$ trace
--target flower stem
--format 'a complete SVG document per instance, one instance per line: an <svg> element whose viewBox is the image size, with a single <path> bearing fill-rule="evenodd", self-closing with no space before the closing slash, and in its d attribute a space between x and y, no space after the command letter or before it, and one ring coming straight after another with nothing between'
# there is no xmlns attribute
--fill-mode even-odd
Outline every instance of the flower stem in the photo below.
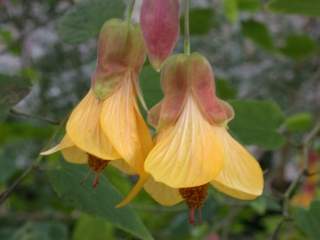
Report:
<svg viewBox="0 0 320 240"><path fill-rule="evenodd" d="M185 9L184 7L184 53L188 55L190 55L190 31L189 18L190 0L185 0L184 5Z"/></svg>
<svg viewBox="0 0 320 240"><path fill-rule="evenodd" d="M131 21L131 20L134 7L135 3L135 0L129 0L127 12L127 20L130 25Z"/></svg>

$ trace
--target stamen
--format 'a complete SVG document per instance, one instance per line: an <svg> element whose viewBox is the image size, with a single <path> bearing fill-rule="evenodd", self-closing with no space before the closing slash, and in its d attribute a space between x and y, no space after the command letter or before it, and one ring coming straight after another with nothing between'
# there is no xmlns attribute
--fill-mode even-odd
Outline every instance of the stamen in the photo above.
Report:
<svg viewBox="0 0 320 240"><path fill-rule="evenodd" d="M103 160L99 158L92 155L89 155L88 162L89 168L95 173L95 177L92 184L92 187L95 188L98 186L101 172L106 168L110 161L108 160Z"/></svg>
<svg viewBox="0 0 320 240"><path fill-rule="evenodd" d="M189 208L189 220L190 224L195 224L195 212L197 209L198 213L198 223L201 224L202 222L202 213L201 209L207 197L208 184L207 184L199 186L188 188L183 188L179 189L179 192L182 197L185 201Z"/></svg>

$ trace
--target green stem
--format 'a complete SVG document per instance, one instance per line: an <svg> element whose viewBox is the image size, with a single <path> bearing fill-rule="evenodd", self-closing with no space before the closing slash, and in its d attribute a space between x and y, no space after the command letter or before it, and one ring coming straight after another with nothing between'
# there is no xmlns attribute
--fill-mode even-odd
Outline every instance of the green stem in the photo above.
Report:
<svg viewBox="0 0 320 240"><path fill-rule="evenodd" d="M135 0L129 0L129 2L127 12L127 19L128 23L131 23L131 20L134 7L135 3Z"/></svg>
<svg viewBox="0 0 320 240"><path fill-rule="evenodd" d="M190 31L189 18L190 0L185 0L184 5L185 9L184 7L184 53L188 55L190 55Z"/></svg>

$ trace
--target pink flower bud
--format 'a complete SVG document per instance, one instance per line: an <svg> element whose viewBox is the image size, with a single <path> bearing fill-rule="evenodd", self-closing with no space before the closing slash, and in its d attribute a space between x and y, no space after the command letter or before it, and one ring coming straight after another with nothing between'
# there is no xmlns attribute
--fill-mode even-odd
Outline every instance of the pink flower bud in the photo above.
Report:
<svg viewBox="0 0 320 240"><path fill-rule="evenodd" d="M179 36L179 0L143 0L141 11L140 20L145 42L147 48L149 59L151 63L156 70L160 69L162 64L167 57L171 54L175 46Z"/></svg>

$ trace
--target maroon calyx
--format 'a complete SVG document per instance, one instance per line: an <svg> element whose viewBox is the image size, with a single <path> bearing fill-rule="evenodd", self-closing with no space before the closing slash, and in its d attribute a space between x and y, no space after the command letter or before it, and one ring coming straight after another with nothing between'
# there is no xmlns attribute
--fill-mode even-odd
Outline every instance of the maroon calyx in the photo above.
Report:
<svg viewBox="0 0 320 240"><path fill-rule="evenodd" d="M91 155L89 155L88 161L88 165L91 170L95 173L95 177L92 184L92 187L95 188L98 186L101 172L106 168L110 161L108 160L103 160L95 156Z"/></svg>
<svg viewBox="0 0 320 240"><path fill-rule="evenodd" d="M208 184L189 188L180 188L179 191L180 194L185 201L189 209L189 223L193 225L196 223L195 218L195 214L197 210L198 214L198 224L202 224L202 207L207 197L208 193Z"/></svg>

